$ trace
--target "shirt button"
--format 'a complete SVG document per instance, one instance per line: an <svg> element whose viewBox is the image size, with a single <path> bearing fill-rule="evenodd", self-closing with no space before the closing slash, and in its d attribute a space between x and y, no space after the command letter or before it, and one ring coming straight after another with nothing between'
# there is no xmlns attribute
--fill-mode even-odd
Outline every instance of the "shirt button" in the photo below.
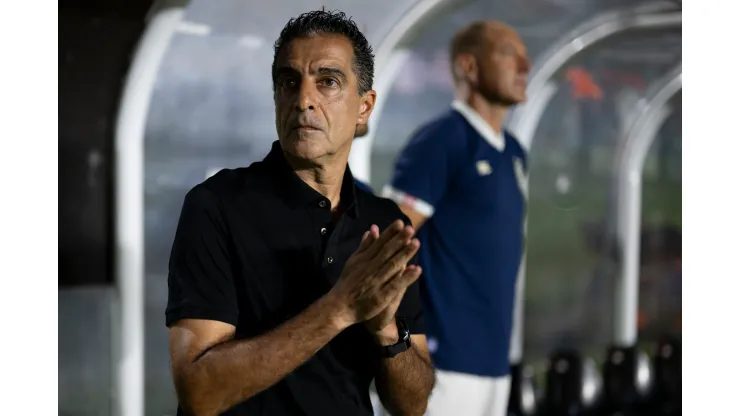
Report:
<svg viewBox="0 0 740 416"><path fill-rule="evenodd" d="M322 236L323 235L326 235L327 233L327 229L325 228L321 228L320 232Z"/></svg>
<svg viewBox="0 0 740 416"><path fill-rule="evenodd" d="M330 264L332 264L334 259L332 259L334 258L330 256L327 258L327 262Z"/></svg>
<svg viewBox="0 0 740 416"><path fill-rule="evenodd" d="M327 205L326 201L323 200L319 202L319 206L322 208L325 208Z"/></svg>

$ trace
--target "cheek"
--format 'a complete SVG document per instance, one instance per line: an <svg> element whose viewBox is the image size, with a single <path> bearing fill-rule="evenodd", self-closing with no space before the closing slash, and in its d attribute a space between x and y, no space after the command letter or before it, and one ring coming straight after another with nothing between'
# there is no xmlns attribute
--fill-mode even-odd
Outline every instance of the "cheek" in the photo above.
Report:
<svg viewBox="0 0 740 416"><path fill-rule="evenodd" d="M343 107L333 108L333 111L327 114L327 118L332 134L335 139L340 138L346 130L349 123L349 116L347 113L346 108L342 106Z"/></svg>
<svg viewBox="0 0 740 416"><path fill-rule="evenodd" d="M506 67L502 67L497 72L495 81L499 88L504 89L509 89L513 87L515 79L516 73L513 68Z"/></svg>
<svg viewBox="0 0 740 416"><path fill-rule="evenodd" d="M342 131L346 130L348 125L354 126L356 124L357 112L352 110L357 107L355 103L350 100L337 99L339 100L329 102L328 110L326 116L332 130L337 131Z"/></svg>
<svg viewBox="0 0 740 416"><path fill-rule="evenodd" d="M484 87L495 89L499 89L506 84L504 75L500 68L492 68L481 74L482 79L482 83Z"/></svg>
<svg viewBox="0 0 740 416"><path fill-rule="evenodd" d="M283 118L284 111L282 110L283 106L279 101L276 101L275 104L274 109L275 107L275 117L278 122Z"/></svg>
<svg viewBox="0 0 740 416"><path fill-rule="evenodd" d="M279 105L275 105L275 122L276 126L278 129L279 132L281 128L282 127L280 126L284 124L284 120L285 118L284 113Z"/></svg>
<svg viewBox="0 0 740 416"><path fill-rule="evenodd" d="M519 72L519 66L516 61L512 61L509 66L508 64L506 70L507 78L514 80L518 74Z"/></svg>

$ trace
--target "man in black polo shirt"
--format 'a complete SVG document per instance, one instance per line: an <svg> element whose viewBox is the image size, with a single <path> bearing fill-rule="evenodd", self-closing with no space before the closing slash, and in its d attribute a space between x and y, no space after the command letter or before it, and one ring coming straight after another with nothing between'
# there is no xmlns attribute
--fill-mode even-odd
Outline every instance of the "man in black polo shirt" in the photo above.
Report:
<svg viewBox="0 0 740 416"><path fill-rule="evenodd" d="M425 342L417 282L422 270L411 262L419 246L407 219L393 202L357 189L346 163L357 124L367 124L377 94L372 90L373 54L364 36L344 13L309 12L289 21L276 43L272 73L278 139L265 159L246 168L223 170L192 189L185 198L171 255L166 323L170 330L170 348L174 381L179 400L178 415L191 414L345 416L373 414L368 389L373 377L383 405L395 415L423 415L435 379Z"/></svg>

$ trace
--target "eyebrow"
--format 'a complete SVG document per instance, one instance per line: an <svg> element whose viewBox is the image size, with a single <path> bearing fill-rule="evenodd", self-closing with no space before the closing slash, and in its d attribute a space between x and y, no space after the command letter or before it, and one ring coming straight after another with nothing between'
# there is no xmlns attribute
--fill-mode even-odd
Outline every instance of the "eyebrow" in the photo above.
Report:
<svg viewBox="0 0 740 416"><path fill-rule="evenodd" d="M320 67L317 72L321 75L332 75L342 79L342 81L346 81L347 77L345 73L340 69L339 68L325 67Z"/></svg>
<svg viewBox="0 0 740 416"><path fill-rule="evenodd" d="M317 71L313 72L312 75L316 74L323 75L332 75L342 79L342 81L346 81L347 79L345 72L338 68L334 67L320 67ZM287 66L283 66L276 69L276 78L283 76L292 75L298 73L294 68Z"/></svg>

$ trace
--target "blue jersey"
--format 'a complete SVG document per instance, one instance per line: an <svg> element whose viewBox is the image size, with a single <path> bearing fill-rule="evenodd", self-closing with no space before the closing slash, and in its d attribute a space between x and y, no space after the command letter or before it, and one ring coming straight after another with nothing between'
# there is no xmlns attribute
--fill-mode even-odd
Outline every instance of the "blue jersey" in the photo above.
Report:
<svg viewBox="0 0 740 416"><path fill-rule="evenodd" d="M451 111L421 128L412 138L398 159L391 184L384 188L382 195L407 204L429 218L417 234L422 244L418 255L424 274L420 280L429 347L436 367L445 370L494 377L508 374L510 338L512 330L516 280L523 252L526 187L526 154L516 139L509 134L497 135L474 110L462 103L455 102Z"/></svg>

